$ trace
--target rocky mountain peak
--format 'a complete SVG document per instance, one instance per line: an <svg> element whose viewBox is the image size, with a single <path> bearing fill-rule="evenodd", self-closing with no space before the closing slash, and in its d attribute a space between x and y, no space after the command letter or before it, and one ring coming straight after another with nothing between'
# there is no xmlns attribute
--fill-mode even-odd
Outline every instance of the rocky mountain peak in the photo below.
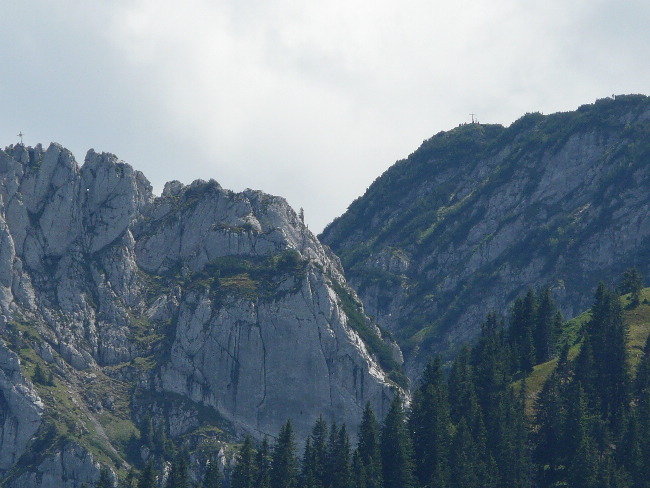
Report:
<svg viewBox="0 0 650 488"><path fill-rule="evenodd" d="M346 422L354 432L367 402L382 416L397 388L383 365L394 364L399 350L383 341L379 330L366 315L354 291L346 284L339 259L310 232L284 199L250 189L237 193L222 188L216 181L168 182L160 196L155 196L145 176L111 154L89 151L81 168L69 151L55 143L47 148L12 146L0 152L0 309L3 325L0 353L17 360L23 376L9 376L0 386L0 428L19 431L0 437L0 452L11 451L0 471L11 478L5 486L43 486L33 474L52 464L57 486L75 486L98 475L97 459L108 455L115 469L130 461L122 440L113 433L116 422L137 437L145 411L168 436L186 439L208 428L217 444L247 432L259 437L277 432L286 419L292 419L298 436L305 437L318 415ZM75 480L66 479L64 461L33 460L23 475L11 470L11 464L29 452L38 438L63 435L72 441L53 454L58 459L82 459L85 467ZM10 393L26 384L32 409L16 409ZM28 381L37 366L50 375L51 385Z"/></svg>

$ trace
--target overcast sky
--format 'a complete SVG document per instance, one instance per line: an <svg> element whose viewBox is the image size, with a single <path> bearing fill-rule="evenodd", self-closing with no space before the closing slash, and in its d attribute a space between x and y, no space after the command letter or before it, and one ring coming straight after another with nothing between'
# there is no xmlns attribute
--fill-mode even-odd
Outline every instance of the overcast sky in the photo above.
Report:
<svg viewBox="0 0 650 488"><path fill-rule="evenodd" d="M223 187L239 191L249 187L285 197L294 208L304 207L306 221L316 233L337 216L396 160L406 157L431 135L469 121L473 112L481 122L508 125L525 113L566 111L613 94L650 93L650 3L646 0L458 0L454 1L266 0L3 0L0 6L0 147L16 143L19 130L25 132L25 144L59 142L73 152L81 165L88 148L113 153L145 174L158 194L168 180L216 179Z"/></svg>

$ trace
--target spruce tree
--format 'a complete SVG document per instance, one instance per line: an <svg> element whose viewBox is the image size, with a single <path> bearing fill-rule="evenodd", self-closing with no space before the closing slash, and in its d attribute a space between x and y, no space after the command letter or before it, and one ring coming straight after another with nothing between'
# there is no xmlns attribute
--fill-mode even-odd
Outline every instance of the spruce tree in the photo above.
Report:
<svg viewBox="0 0 650 488"><path fill-rule="evenodd" d="M593 430L592 421L584 392L578 383L573 389L571 398L567 426L571 426L567 433L568 451L570 455L567 464L567 477L570 486L589 488L594 488L598 486L599 472L598 453L591 434Z"/></svg>
<svg viewBox="0 0 650 488"><path fill-rule="evenodd" d="M232 472L231 483L231 488L255 488L255 474L254 455L253 442L251 437L247 435L239 451L235 466Z"/></svg>
<svg viewBox="0 0 650 488"><path fill-rule="evenodd" d="M614 431L620 433L623 426L623 418L629 402L629 372L626 357L627 328L623 320L622 310L618 296L608 290L601 281L598 287L594 304L592 308L592 317L588 325L587 332L588 336L585 341L590 343L593 353L595 377L595 383L591 388L590 392L597 400L596 408Z"/></svg>
<svg viewBox="0 0 650 488"><path fill-rule="evenodd" d="M500 411L506 392L506 387L509 380L508 371L508 355L502 332L502 324L494 313L490 313L482 327L482 334L472 353L474 380L474 385L484 424L487 434L487 444L490 450L494 450L498 437L498 432L501 415Z"/></svg>
<svg viewBox="0 0 650 488"><path fill-rule="evenodd" d="M152 448L153 446L154 431L152 419L148 412L146 413L142 421L140 437L141 443L143 446L147 446L148 448Z"/></svg>
<svg viewBox="0 0 650 488"><path fill-rule="evenodd" d="M328 452L328 474L329 482L327 486L333 488L348 488L351 482L351 466L349 437L344 423L338 430L334 424L331 429L330 442Z"/></svg>
<svg viewBox="0 0 650 488"><path fill-rule="evenodd" d="M281 428L278 438L273 450L270 475L270 482L271 488L296 488L297 484L298 468L298 463L296 457L296 448L293 428L291 422L287 421Z"/></svg>
<svg viewBox="0 0 650 488"><path fill-rule="evenodd" d="M351 472L352 470L351 487L354 488L368 488L366 470L360 454L358 449L355 449L352 458L352 463Z"/></svg>
<svg viewBox="0 0 650 488"><path fill-rule="evenodd" d="M555 345L557 333L558 321L558 313L557 308L551 296L550 289L547 287L541 291L537 300L537 307L535 319L534 339L536 358L536 364L543 363L551 359L555 352Z"/></svg>
<svg viewBox="0 0 650 488"><path fill-rule="evenodd" d="M256 477L255 484L256 488L270 488L271 486L270 476L271 470L271 452L268 440L269 439L265 436L260 446L257 451L255 460L256 472Z"/></svg>
<svg viewBox="0 0 650 488"><path fill-rule="evenodd" d="M322 485L317 481L315 473L313 460L314 458L313 454L312 441L311 437L308 437L305 443L299 478L300 486L304 488L320 488Z"/></svg>
<svg viewBox="0 0 650 488"><path fill-rule="evenodd" d="M450 451L450 472L451 486L455 488L484 488L484 482L488 480L482 479L482 474L484 470L483 463L477 450L470 430L464 418L462 418L456 428Z"/></svg>
<svg viewBox="0 0 650 488"><path fill-rule="evenodd" d="M98 480L95 485L95 488L113 488L114 485L113 482L110 471L107 467L103 466L100 470L100 476Z"/></svg>
<svg viewBox="0 0 650 488"><path fill-rule="evenodd" d="M630 294L630 305L634 307L638 306L640 302L641 292L643 288L643 278L636 267L628 268L624 273L619 289L621 294Z"/></svg>
<svg viewBox="0 0 650 488"><path fill-rule="evenodd" d="M187 460L188 456L186 452L180 452L175 458L172 463L166 484L165 483L166 488L189 488L190 485L188 473Z"/></svg>
<svg viewBox="0 0 650 488"><path fill-rule="evenodd" d="M375 415L371 407L369 401L365 407L358 435L358 452L363 469L363 476L367 488L382 488L383 482L379 433L379 426Z"/></svg>
<svg viewBox="0 0 650 488"><path fill-rule="evenodd" d="M538 476L543 486L551 486L558 482L565 463L564 455L565 450L564 439L566 424L566 411L564 397L564 390L560 380L560 376L556 370L544 384L535 404L535 421L537 428L535 435L535 448L534 455L539 471Z"/></svg>
<svg viewBox="0 0 650 488"><path fill-rule="evenodd" d="M309 488L324 488L326 485L328 450L327 438L328 432L327 424L321 415L316 422L308 439L306 444L304 453L301 472L301 486Z"/></svg>
<svg viewBox="0 0 650 488"><path fill-rule="evenodd" d="M385 419L381 434L381 448L384 488L412 488L416 486L413 470L413 454L411 440L407 427L400 396L395 395Z"/></svg>
<svg viewBox="0 0 650 488"><path fill-rule="evenodd" d="M206 471L202 483L201 488L221 488L222 484L222 475L218 463L216 459L210 459L207 464Z"/></svg>
<svg viewBox="0 0 650 488"><path fill-rule="evenodd" d="M513 488L525 488L531 485L530 473L531 469L531 464L528 449L528 434L524 410L526 389L526 383L524 378L519 394L515 394L514 389L510 388L508 395L504 396L504 403L500 410L502 414L494 458L499 471L500 484L504 487Z"/></svg>
<svg viewBox="0 0 650 488"><path fill-rule="evenodd" d="M537 300L533 289L529 290L524 298L517 298L513 306L508 334L516 369L520 370L526 373L531 372L536 360L535 345L534 341L535 321L537 309ZM485 335L486 329L484 326L483 332ZM488 322L492 319L488 316Z"/></svg>
<svg viewBox="0 0 650 488"><path fill-rule="evenodd" d="M156 488L156 479L153 466L153 460L149 459L144 468L139 478L137 488Z"/></svg>
<svg viewBox="0 0 650 488"><path fill-rule="evenodd" d="M427 365L422 377L421 383L414 393L413 398L409 423L412 435L415 458L415 473L421 486L428 484L432 478L441 479L446 477L448 472L448 460L451 435L451 423L446 382L442 370L442 362L439 356ZM442 469L442 473L437 472Z"/></svg>

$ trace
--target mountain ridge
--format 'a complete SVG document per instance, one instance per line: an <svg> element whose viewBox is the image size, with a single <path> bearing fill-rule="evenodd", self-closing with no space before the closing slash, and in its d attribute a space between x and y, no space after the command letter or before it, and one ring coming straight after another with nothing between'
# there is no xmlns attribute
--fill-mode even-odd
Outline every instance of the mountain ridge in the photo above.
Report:
<svg viewBox="0 0 650 488"><path fill-rule="evenodd" d="M608 281L636 262L646 274L650 229L647 198L642 190L648 180L650 101L640 94L599 100L575 111L549 115L527 114L506 128L498 125L465 124L427 139L417 151L388 169L338 218L319 235L341 258L348 278L379 325L391 331L405 351L411 377L422 368L430 352L451 352L478 334L478 324L491 308L504 313L511 302L528 287L549 286L567 318L588 307L591 293L585 283Z"/></svg>

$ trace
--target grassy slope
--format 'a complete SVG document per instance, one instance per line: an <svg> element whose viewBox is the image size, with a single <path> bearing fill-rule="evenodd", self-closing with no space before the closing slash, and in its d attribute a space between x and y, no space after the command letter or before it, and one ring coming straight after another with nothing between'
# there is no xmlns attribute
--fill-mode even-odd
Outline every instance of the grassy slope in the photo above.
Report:
<svg viewBox="0 0 650 488"><path fill-rule="evenodd" d="M624 309L624 318L629 327L628 336L628 359L633 372L638 362L647 338L650 334L650 287L642 291L641 302L636 308L630 308L630 295L625 295L621 298ZM527 379L526 385L527 389L527 411L531 413L535 401L544 383L556 367L557 359L537 365ZM587 311L566 323L560 340L562 344L567 343L571 345L569 357L573 359L578 353L580 346L580 330L592 315ZM521 383L517 382L516 387Z"/></svg>

